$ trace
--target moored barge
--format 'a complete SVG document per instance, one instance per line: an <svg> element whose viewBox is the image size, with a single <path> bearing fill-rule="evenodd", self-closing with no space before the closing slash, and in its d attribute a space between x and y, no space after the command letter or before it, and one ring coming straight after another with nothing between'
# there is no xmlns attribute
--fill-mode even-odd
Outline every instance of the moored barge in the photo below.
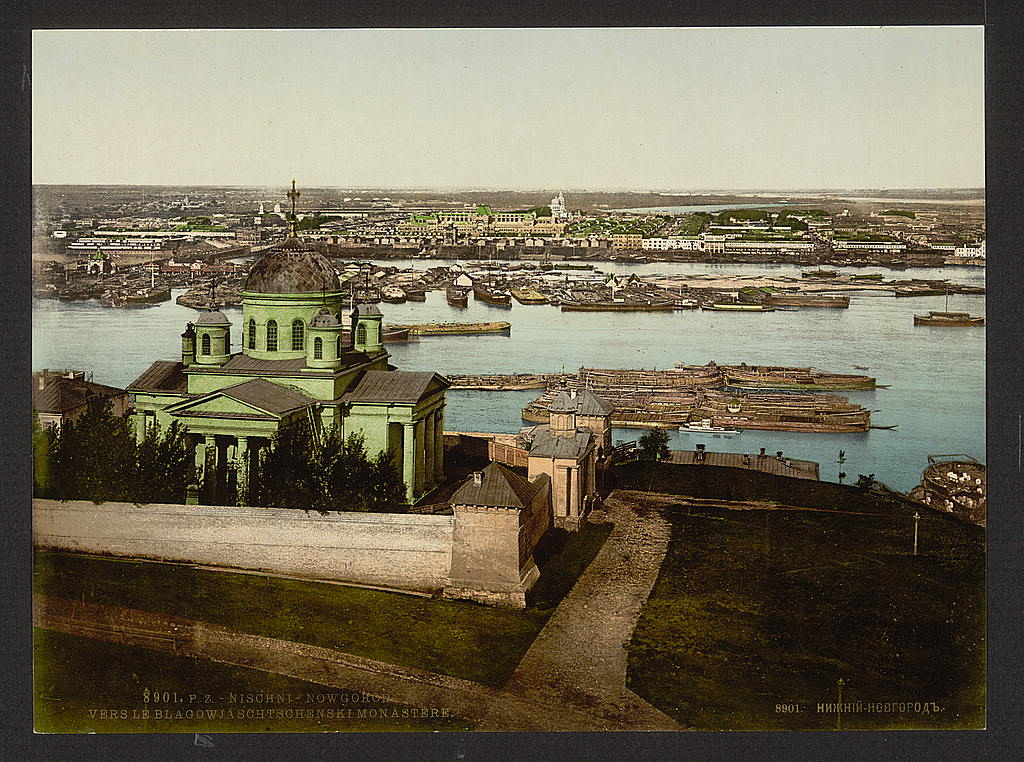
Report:
<svg viewBox="0 0 1024 762"><path fill-rule="evenodd" d="M954 327L977 326L984 326L985 322L985 318L981 316L972 316L968 313L956 312L937 312L933 311L925 315L914 315L914 326L941 326Z"/></svg>

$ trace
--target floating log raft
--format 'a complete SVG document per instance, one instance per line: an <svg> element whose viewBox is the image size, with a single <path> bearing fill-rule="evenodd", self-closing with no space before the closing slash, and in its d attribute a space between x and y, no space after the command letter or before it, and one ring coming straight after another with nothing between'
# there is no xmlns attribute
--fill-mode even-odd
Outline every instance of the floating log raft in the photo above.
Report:
<svg viewBox="0 0 1024 762"><path fill-rule="evenodd" d="M411 335L419 336L444 335L502 334L510 332L511 324L505 321L497 322L475 323L438 323L416 324L395 324L388 327L389 330L406 330Z"/></svg>
<svg viewBox="0 0 1024 762"><path fill-rule="evenodd" d="M533 374L526 373L509 375L499 374L449 374L445 376L451 384L452 389L499 391L512 391L534 389L543 389L557 385L568 377L564 374Z"/></svg>
<svg viewBox="0 0 1024 762"><path fill-rule="evenodd" d="M865 375L828 373L811 368L768 366L720 366L726 386L747 389L809 390L867 390L877 388L876 379Z"/></svg>

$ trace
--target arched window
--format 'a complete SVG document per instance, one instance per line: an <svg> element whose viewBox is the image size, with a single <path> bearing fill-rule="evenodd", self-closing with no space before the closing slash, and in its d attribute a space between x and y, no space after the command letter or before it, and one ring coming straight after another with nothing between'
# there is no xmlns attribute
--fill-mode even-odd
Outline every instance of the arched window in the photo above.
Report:
<svg viewBox="0 0 1024 762"><path fill-rule="evenodd" d="M201 355L211 355L211 339L209 333L203 333L201 341Z"/></svg>
<svg viewBox="0 0 1024 762"><path fill-rule="evenodd" d="M314 342L313 355L314 359L323 359L323 341L321 337L315 337Z"/></svg>
<svg viewBox="0 0 1024 762"><path fill-rule="evenodd" d="M292 324L292 332L291 349L294 351L301 351L305 349L304 340L304 322L300 319L295 319Z"/></svg>
<svg viewBox="0 0 1024 762"><path fill-rule="evenodd" d="M278 338L277 323L273 320L269 320L267 324L266 335L267 333L266 350L269 351L277 351L278 347Z"/></svg>
<svg viewBox="0 0 1024 762"><path fill-rule="evenodd" d="M250 319L248 322L248 349L256 349L256 323L254 319Z"/></svg>
<svg viewBox="0 0 1024 762"><path fill-rule="evenodd" d="M365 324L359 324L356 329L355 339L355 343L365 345L367 338L367 333Z"/></svg>

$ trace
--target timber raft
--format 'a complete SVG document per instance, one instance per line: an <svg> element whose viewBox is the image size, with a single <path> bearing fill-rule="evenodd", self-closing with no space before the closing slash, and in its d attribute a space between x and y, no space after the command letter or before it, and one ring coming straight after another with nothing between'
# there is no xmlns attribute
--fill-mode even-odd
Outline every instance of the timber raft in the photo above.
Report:
<svg viewBox="0 0 1024 762"><path fill-rule="evenodd" d="M806 393L766 394L729 393L716 390L696 390L683 391L672 389L635 391L630 389L596 389L591 390L616 405L610 419L613 426L632 428L659 428L674 429L686 423L710 421L710 426L794 432L843 433L865 432L870 428L870 411L841 396ZM547 423L549 419L548 407L561 390L553 387L522 409L522 420L532 423Z"/></svg>
<svg viewBox="0 0 1024 762"><path fill-rule="evenodd" d="M510 332L511 324L505 321L497 322L475 323L438 323L416 324L395 324L388 326L388 330L398 331L402 330L407 331L411 335L419 336L452 335L497 334Z"/></svg>
<svg viewBox="0 0 1024 762"><path fill-rule="evenodd" d="M871 429L870 411L840 395L815 393L835 389L876 389L875 379L869 376L834 374L812 369L769 366L720 366L713 363L705 366L682 366L665 370L630 370L581 368L574 374L451 375L452 388L500 391L544 389L541 395L522 409L522 420L532 423L548 423L548 406L562 389L589 389L615 405L611 420L613 426L673 429L685 424L705 421L706 425L742 429L830 433L862 432ZM801 390L774 394L769 391L747 392L730 385L747 381L757 390Z"/></svg>
<svg viewBox="0 0 1024 762"><path fill-rule="evenodd" d="M447 376L454 389L483 389L499 391L549 387L574 381L582 388L600 389L615 388L631 389L635 391L667 389L720 388L831 391L869 390L878 388L875 377L856 374L836 374L810 368L774 366L720 365L711 363L703 366L681 365L671 369L659 370L604 369L580 368L576 374L556 373L542 374L478 374L464 375L454 374Z"/></svg>

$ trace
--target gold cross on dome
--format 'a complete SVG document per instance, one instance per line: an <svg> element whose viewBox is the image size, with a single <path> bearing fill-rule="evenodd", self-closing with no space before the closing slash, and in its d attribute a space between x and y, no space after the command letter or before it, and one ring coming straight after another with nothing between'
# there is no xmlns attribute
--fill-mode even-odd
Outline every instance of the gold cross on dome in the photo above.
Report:
<svg viewBox="0 0 1024 762"><path fill-rule="evenodd" d="M297 237L297 220L295 206L296 199L301 195L300 191L296 190L296 182L294 178L292 181L292 189L286 195L291 201L291 206L290 237Z"/></svg>

